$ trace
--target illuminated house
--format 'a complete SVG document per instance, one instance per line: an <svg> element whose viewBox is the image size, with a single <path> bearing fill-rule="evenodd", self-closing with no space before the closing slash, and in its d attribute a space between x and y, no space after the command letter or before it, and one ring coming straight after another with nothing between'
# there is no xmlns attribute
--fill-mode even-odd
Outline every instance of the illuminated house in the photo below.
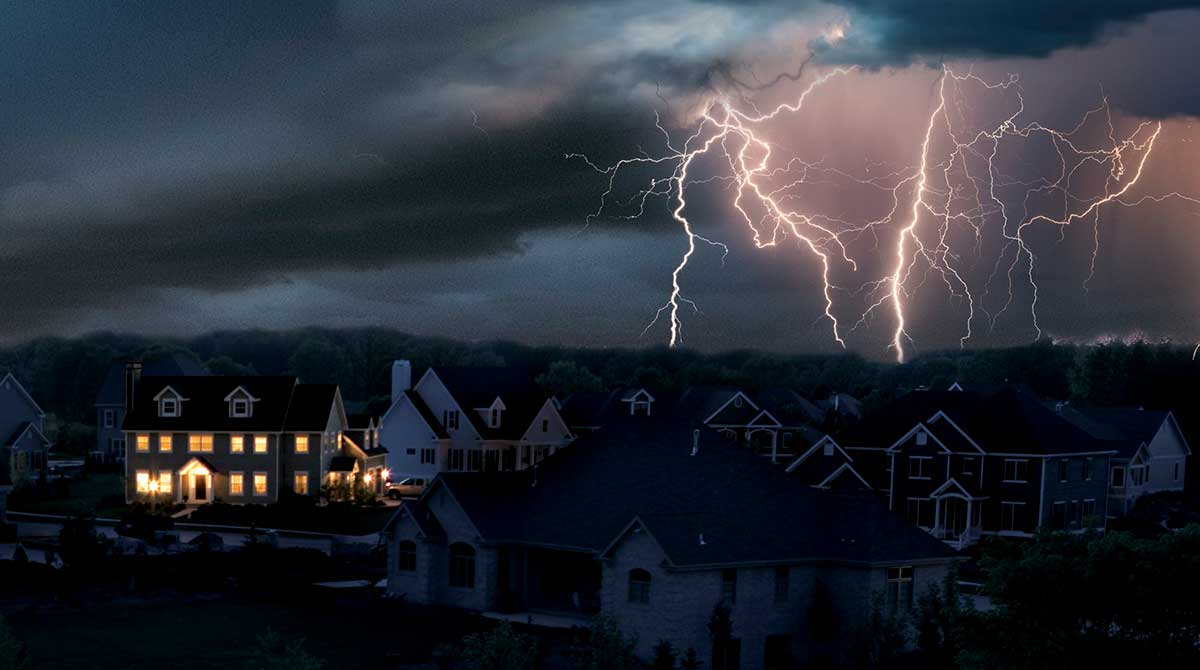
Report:
<svg viewBox="0 0 1200 670"><path fill-rule="evenodd" d="M16 482L33 480L45 469L50 442L43 434L45 413L15 377L10 373L0 378L0 441L0 487L9 486Z"/></svg>
<svg viewBox="0 0 1200 670"><path fill-rule="evenodd" d="M129 366L124 377L129 401L123 426L126 442L126 500L143 500L152 495L189 504L203 504L219 500L232 503L275 503L286 489L300 495L318 496L322 484L346 478L366 480L366 453L344 437L348 425L338 387L331 384L302 384L293 376L199 377L141 376L137 367Z"/></svg>
<svg viewBox="0 0 1200 670"><path fill-rule="evenodd" d="M379 443L387 451L386 460L394 481L409 477L429 479L440 472L516 471L530 467L571 442L573 438L552 397L540 389L526 371L508 367L431 367L413 385L411 364L407 361L395 361L392 370L392 404L380 421Z"/></svg>
<svg viewBox="0 0 1200 670"><path fill-rule="evenodd" d="M1110 459L1117 453L1112 444L1097 439L1062 416L1027 389L1018 386L964 387L957 385L948 391L916 391L901 397L888 408L837 439L858 470L887 500L889 507L938 538L960 547L972 543L984 535L1032 536L1036 529L1081 530L1089 526L1103 527L1107 512Z"/></svg>
<svg viewBox="0 0 1200 670"><path fill-rule="evenodd" d="M522 472L475 475L442 472L417 501L405 501L386 527L389 593L414 602L455 606L548 625L605 613L637 641L637 654L648 660L657 641L666 639L678 649L696 648L709 668L783 668L790 662L845 661L854 630L864 623L876 594L899 616L910 612L916 595L941 581L956 555L950 548L891 513L874 492L826 491L799 485L784 469L710 430L689 429L639 414L585 435L569 448ZM731 607L730 640L714 645L706 624L718 601ZM835 620L827 635L812 632Z"/></svg>

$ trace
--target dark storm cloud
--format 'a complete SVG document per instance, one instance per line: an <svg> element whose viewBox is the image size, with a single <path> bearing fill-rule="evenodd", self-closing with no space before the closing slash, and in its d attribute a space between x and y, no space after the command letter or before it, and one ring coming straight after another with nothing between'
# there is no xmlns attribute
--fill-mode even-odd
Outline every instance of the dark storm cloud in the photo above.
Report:
<svg viewBox="0 0 1200 670"><path fill-rule="evenodd" d="M875 66L908 64L914 61L953 57L1043 57L1061 49L1091 45L1112 30L1156 12L1200 7L1196 0L1144 0L1133 2L1126 0L956 0L949 2L934 0L832 0L850 11L853 28L840 42L818 41L815 45L822 59Z"/></svg>

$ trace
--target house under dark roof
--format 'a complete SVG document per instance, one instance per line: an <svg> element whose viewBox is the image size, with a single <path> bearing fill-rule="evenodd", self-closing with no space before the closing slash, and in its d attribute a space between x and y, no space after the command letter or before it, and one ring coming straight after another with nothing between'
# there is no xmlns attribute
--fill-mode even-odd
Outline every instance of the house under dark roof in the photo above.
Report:
<svg viewBox="0 0 1200 670"><path fill-rule="evenodd" d="M888 448L918 423L929 423L940 411L966 433L966 437L950 426L939 430L935 421L932 434L953 451L974 451L973 442L986 452L1049 455L1075 453L1095 453L1111 451L1113 446L1104 443L1060 415L1027 389L1015 386L1001 386L982 391L968 389L960 391L915 391L902 396L880 413L838 437L842 446Z"/></svg>
<svg viewBox="0 0 1200 670"><path fill-rule="evenodd" d="M533 469L512 473L477 474L441 473L425 494L427 498L439 485L448 488L486 542L512 542L601 555L637 518L662 545L673 565L683 567L767 562L779 564L820 560L865 563L921 559L943 559L954 554L942 543L902 520L872 494L828 492L798 485L788 474L710 431L681 430L676 422L632 417L624 422L583 437L570 449L557 453Z"/></svg>
<svg viewBox="0 0 1200 670"><path fill-rule="evenodd" d="M1169 412L1136 408L1123 408L1064 405L1058 410L1062 416L1097 439L1103 441L1117 451L1117 456L1121 458L1132 458L1140 446L1151 441L1169 418Z"/></svg>
<svg viewBox="0 0 1200 670"><path fill-rule="evenodd" d="M432 367L433 371L449 391L477 432L485 439L501 439L512 440L522 438L536 415L550 396L533 381L533 376L525 369L513 367ZM494 428L475 410L490 408L498 397L505 407L500 425Z"/></svg>
<svg viewBox="0 0 1200 670"><path fill-rule="evenodd" d="M122 429L128 431L186 431L200 429L214 431L324 431L337 391L336 385L318 384L298 384L295 376L204 376L158 377L144 376L138 385L132 410L126 415ZM254 398L251 417L231 417L227 397L239 387ZM179 417L159 417L157 397L168 389L181 396Z"/></svg>
<svg viewBox="0 0 1200 670"><path fill-rule="evenodd" d="M188 355L175 353L143 361L142 376L206 376L210 374L196 359ZM124 379L125 363L115 362L109 368L97 395L96 404L119 406L124 403Z"/></svg>

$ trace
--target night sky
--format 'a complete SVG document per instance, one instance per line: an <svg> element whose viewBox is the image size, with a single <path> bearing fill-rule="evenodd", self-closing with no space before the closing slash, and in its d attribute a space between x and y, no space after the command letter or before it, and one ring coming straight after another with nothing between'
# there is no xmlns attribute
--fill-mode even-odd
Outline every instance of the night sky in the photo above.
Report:
<svg viewBox="0 0 1200 670"><path fill-rule="evenodd" d="M591 220L609 183L571 152L585 154L597 165L668 151L654 114L677 142L687 138L708 101L733 94L746 109L793 100L813 78L840 66L855 69L813 95L812 104L771 130L778 150L862 179L915 168L943 65L996 82L1018 74L1025 110L1019 120L1070 130L1107 96L1116 134L1127 137L1142 121L1162 122L1161 135L1131 198L1174 192L1200 198L1200 52L1200 3L1013 0L776 2L351 0L344 2L11 2L0 7L0 343L109 330L154 335L191 335L217 329L386 326L418 334L588 346L646 346L667 342L664 321L642 333L666 298L685 239L666 198L651 198L639 220L624 219L618 206ZM1028 242L1037 255L1038 315L1044 336L1073 341L1142 336L1192 342L1200 338L1200 297L1194 264L1200 256L1200 203L1169 198L1101 209L1096 222L1029 230ZM730 250L702 245L684 273L683 345L708 350L754 347L785 351L836 351L822 299L820 263L796 240L757 250L731 208L731 194L716 181L691 190L689 215L698 229ZM967 307L931 277L906 300L913 351L959 346ZM804 191L802 206L849 220L877 217L889 194L836 183ZM971 347L1033 341L1029 287L1017 282L1011 307L994 321L976 320ZM890 261L888 230L853 249L860 268L833 272L841 288L882 276ZM981 91L954 104L955 118L983 123L1012 111L1016 88L1003 95ZM1026 146L1003 156L1006 183L1054 171L1047 146ZM881 310L845 338L848 348L883 357L895 324ZM997 262L986 242L960 261L980 297ZM861 295L838 287L838 316L852 324L862 312ZM616 184L626 199L655 175L644 171ZM1089 125L1078 132L1080 144L1102 143L1107 130ZM1080 175L1079 192L1092 193L1103 177ZM983 308L998 311L995 284ZM1087 281L1098 229L1094 275Z"/></svg>

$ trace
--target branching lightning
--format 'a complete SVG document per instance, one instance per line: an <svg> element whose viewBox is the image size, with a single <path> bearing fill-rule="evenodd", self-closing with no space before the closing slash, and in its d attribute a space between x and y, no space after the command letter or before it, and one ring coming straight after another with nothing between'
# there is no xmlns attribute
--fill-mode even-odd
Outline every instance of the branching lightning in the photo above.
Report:
<svg viewBox="0 0 1200 670"><path fill-rule="evenodd" d="M1025 100L1015 74L994 83L944 67L935 83L931 108L916 146L920 152L914 166L876 176L862 176L827 164L795 157L778 161L779 146L768 137L770 123L804 112L806 101L830 83L853 72L856 68L837 68L814 77L793 100L764 112L739 97L747 112L729 96L715 96L702 104L692 132L679 144L656 115L656 127L665 140L665 151L657 156L646 153L603 166L581 154L568 154L606 177L606 187L588 221L605 217L635 219L644 215L650 199L667 199L672 217L684 233L687 247L672 270L670 293L645 330L668 318L670 346L682 342L681 306L697 307L684 290L683 277L701 244L717 247L728 257L729 247L700 234L688 214L690 189L702 185L724 183L730 194L729 206L756 248L774 247L790 238L815 258L821 271L824 310L834 341L845 348L845 336L874 320L878 311L890 313L893 324L888 347L902 363L911 344L909 305L914 294L933 277L967 310L959 345L969 342L982 316L990 330L1017 301L1017 284L1029 288L1029 319L1036 338L1043 336L1038 311L1037 255L1028 236L1035 225L1059 226L1060 240L1069 226L1082 223L1092 226L1092 258L1082 290L1087 291L1100 253L1100 215L1104 209L1177 199L1200 206L1200 199L1176 192L1133 196L1162 130L1162 123L1143 121L1122 138L1115 126L1106 96L1068 131L1025 120ZM842 184L881 191L887 204L878 218L854 222L806 207L801 185ZM1030 141L1052 148L1057 161L1050 174L1024 180L1006 172L1005 163ZM857 255L863 240L874 240L868 253L878 254L880 240L891 240L890 250L881 254L884 274L851 287L834 284L834 275L860 276ZM1004 96L1012 108L993 127L971 127L970 93ZM989 238L999 246L985 282L973 281L974 265ZM1099 118L1106 124L1106 140L1095 146L1080 136ZM840 318L850 307L838 305L835 296L860 296L862 303L853 322ZM643 169L655 175L622 197L627 173ZM801 79L804 66L794 75L780 75L769 84ZM713 165L719 166L713 176L697 176Z"/></svg>

